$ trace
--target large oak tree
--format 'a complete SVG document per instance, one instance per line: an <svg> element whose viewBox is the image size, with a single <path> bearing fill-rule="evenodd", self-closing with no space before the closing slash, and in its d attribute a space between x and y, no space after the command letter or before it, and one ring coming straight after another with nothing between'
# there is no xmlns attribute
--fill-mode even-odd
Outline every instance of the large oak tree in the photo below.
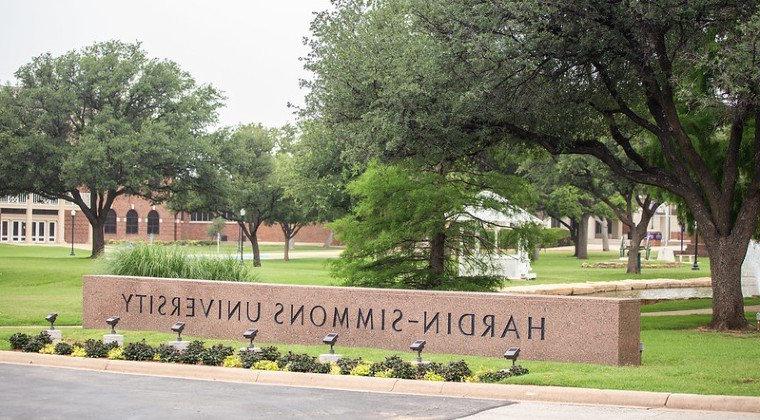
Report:
<svg viewBox="0 0 760 420"><path fill-rule="evenodd" d="M48 198L66 200L77 205L92 226L92 256L98 256L104 249L103 225L115 199L126 194L141 196L156 201L163 200L171 188L173 179L193 171L198 136L214 121L222 97L213 87L197 85L192 77L172 61L149 58L139 45L113 41L97 44L58 56L43 54L17 70L15 83L0 88L0 175L6 193L34 193Z"/></svg>
<svg viewBox="0 0 760 420"><path fill-rule="evenodd" d="M713 292L713 329L746 328L739 272L760 214L760 52L760 15L755 1L630 1L582 0L567 2L549 2L530 0L415 1L420 32L434 35L449 51L450 62L441 68L453 81L466 79L473 85L469 97L483 112L471 120L473 129L501 130L503 137L536 144L555 154L587 154L601 160L615 175L637 183L658 187L682 198L694 218L710 255Z"/></svg>

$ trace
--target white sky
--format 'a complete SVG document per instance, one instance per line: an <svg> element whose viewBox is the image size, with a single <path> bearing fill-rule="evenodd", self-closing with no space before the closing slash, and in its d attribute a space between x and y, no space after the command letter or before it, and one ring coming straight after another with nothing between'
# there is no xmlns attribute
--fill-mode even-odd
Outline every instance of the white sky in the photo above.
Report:
<svg viewBox="0 0 760 420"><path fill-rule="evenodd" d="M308 34L312 13L330 7L329 0L252 0L248 1L148 0L95 1L73 0L0 0L0 82L13 81L13 73L32 58L45 52L58 54L99 41L117 39L129 42L140 41L150 56L174 60L200 83L210 83L227 95L226 107L220 111L220 125L233 125L238 123L259 122L269 126L278 126L295 119L286 103L302 104L304 91L299 88L298 79L308 76L298 59L308 52L301 39Z"/></svg>

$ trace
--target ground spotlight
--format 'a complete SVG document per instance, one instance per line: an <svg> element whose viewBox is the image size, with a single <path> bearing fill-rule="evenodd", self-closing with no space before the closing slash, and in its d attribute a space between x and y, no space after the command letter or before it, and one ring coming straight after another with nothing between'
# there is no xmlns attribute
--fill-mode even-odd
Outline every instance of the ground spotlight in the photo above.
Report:
<svg viewBox="0 0 760 420"><path fill-rule="evenodd" d="M254 340L258 333L258 329L248 329L243 333L243 337L250 340L249 350L254 348Z"/></svg>
<svg viewBox="0 0 760 420"><path fill-rule="evenodd" d="M413 351L417 352L417 357L416 359L418 363L422 363L422 358L421 354L426 344L426 340L416 340L411 344L409 348Z"/></svg>
<svg viewBox="0 0 760 420"><path fill-rule="evenodd" d="M54 324L58 316L58 314L56 313L50 313L45 317L46 321L50 323L50 329L53 330L55 329Z"/></svg>
<svg viewBox="0 0 760 420"><path fill-rule="evenodd" d="M515 364L519 356L520 352L520 348L518 347L511 347L506 350L506 351L503 356L508 360L512 360L512 366L515 366Z"/></svg>
<svg viewBox="0 0 760 420"><path fill-rule="evenodd" d="M322 340L324 344L329 344L330 348L329 354L334 354L334 346L337 341L338 337L338 333L330 333L325 336Z"/></svg>
<svg viewBox="0 0 760 420"><path fill-rule="evenodd" d="M115 330L116 325L117 325L121 318L117 316L113 316L106 319L106 323L111 327L111 334L117 334Z"/></svg>
<svg viewBox="0 0 760 420"><path fill-rule="evenodd" d="M185 327L185 323L183 322L176 322L171 328L172 331L178 334L177 341L182 341L181 336L182 333Z"/></svg>

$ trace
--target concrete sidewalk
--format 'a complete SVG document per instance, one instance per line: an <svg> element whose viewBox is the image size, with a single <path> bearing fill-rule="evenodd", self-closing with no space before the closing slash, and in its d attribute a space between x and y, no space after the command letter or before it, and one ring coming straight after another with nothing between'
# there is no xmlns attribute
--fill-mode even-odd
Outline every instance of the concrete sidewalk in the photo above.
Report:
<svg viewBox="0 0 760 420"><path fill-rule="evenodd" d="M703 309L675 310L676 311L663 311L655 312L641 313L641 316L646 317L669 316L692 315L704 314L711 315L713 310L710 308L705 308ZM760 312L760 305L755 305L753 306L745 306L745 312Z"/></svg>

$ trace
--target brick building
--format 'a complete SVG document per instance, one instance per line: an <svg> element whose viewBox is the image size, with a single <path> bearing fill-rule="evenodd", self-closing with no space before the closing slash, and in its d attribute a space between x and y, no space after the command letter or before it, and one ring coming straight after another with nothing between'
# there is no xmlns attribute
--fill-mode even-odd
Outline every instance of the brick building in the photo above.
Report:
<svg viewBox="0 0 760 420"><path fill-rule="evenodd" d="M15 196L0 197L0 243L30 243L71 244L72 225L74 244L90 244L92 235L91 226L78 207L64 200L49 200L35 194L22 194ZM132 196L120 196L115 200L104 228L106 241L113 240L127 240L140 241L159 240L168 242L178 240L210 240L207 231L213 216L208 213L200 212L194 213L180 212L176 213L161 205L153 205L143 198ZM312 225L302 228L296 236L295 241L301 243L324 243L330 236L330 231L320 225ZM278 225L260 227L258 237L260 242L284 242L284 237ZM235 242L239 240L239 228L235 222L227 222L222 233L222 239ZM88 194L83 193L84 202L89 202Z"/></svg>

